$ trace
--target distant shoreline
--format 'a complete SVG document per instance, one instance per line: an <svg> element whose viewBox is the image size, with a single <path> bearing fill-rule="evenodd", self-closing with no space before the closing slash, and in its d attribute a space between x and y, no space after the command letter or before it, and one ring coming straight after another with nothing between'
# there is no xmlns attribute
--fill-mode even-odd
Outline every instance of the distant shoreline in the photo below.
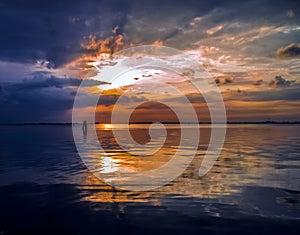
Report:
<svg viewBox="0 0 300 235"><path fill-rule="evenodd" d="M56 125L65 126L70 126L73 124L68 122L64 123L58 123L60 122L55 123L47 122L39 122L35 123L31 122L25 123L27 122L21 123L22 122L18 123L0 123L0 126L48 126L58 126ZM261 121L257 122L228 122L225 124L246 124L244 125L251 124L280 124L295 125L299 125L300 121ZM224 124L226 123L221 123L201 122L197 123L193 122L181 122L183 123L177 122L161 122L161 124L191 124L189 125L197 124L201 125L202 124ZM154 122L131 122L130 125L135 124L133 125L144 124L151 124ZM101 123L97 122L94 124L108 124L106 123ZM75 125L81 125L81 123L75 123ZM121 124L126 124L124 123L118 123Z"/></svg>

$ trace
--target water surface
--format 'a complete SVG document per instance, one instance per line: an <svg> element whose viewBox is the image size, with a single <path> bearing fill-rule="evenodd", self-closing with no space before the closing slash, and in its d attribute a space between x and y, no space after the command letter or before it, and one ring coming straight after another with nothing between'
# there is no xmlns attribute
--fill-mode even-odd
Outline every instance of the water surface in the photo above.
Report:
<svg viewBox="0 0 300 235"><path fill-rule="evenodd" d="M0 126L0 232L7 234L39 234L44 233L77 234L152 233L170 233L237 234L241 233L246 234L300 234L300 125L228 125L227 134L222 152L218 160L208 174L200 178L198 172L210 138L210 126L201 124L201 137L195 158L183 174L165 186L146 192L135 192L118 190L104 183L91 174L81 160L74 143L71 126ZM167 125L168 138L162 149L152 156L140 157L127 154L115 141L110 126L97 125L97 133L101 143L107 154L106 156L98 155L94 148L90 153L99 163L99 169L103 172L116 171L121 166L133 171L154 169L169 161L177 148L181 131L178 125ZM132 135L141 144L149 142L148 125L132 125ZM182 128L193 128L193 125L186 125Z"/></svg>

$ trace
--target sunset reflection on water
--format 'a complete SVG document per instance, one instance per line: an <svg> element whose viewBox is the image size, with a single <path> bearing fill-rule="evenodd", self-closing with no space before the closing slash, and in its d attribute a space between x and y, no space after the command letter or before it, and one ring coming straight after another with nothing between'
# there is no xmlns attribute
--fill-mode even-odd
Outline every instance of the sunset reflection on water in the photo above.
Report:
<svg viewBox="0 0 300 235"><path fill-rule="evenodd" d="M267 187L276 189L281 188L287 190L299 190L299 171L300 161L296 156L300 149L299 140L291 143L290 139L299 139L298 132L299 126L236 125L230 125L228 129L225 143L220 157L208 174L203 177L198 177L198 171L206 151L210 136L210 125L201 125L201 138L198 149L193 161L183 174L165 186L146 192L134 192L118 190L104 183L91 174L86 177L82 187L89 192L82 200L97 202L121 203L124 207L126 203L144 203L152 205L177 204L184 204L185 200L199 201L212 199L222 203L233 205L239 205L243 199L245 190L254 187L263 188ZM115 141L111 129L101 126L97 126L98 139L107 154L104 158L91 150L91 154L101 162L100 167L103 172L113 169L112 165L107 164L106 159L113 163L116 171L121 166L133 171L143 171L159 167L170 159L176 150L180 136L180 129L178 125L166 125L168 137L163 147L158 152L151 156L132 156L120 148ZM142 142L147 135L148 125L133 125L131 132L134 138ZM194 128L187 124L184 128Z"/></svg>

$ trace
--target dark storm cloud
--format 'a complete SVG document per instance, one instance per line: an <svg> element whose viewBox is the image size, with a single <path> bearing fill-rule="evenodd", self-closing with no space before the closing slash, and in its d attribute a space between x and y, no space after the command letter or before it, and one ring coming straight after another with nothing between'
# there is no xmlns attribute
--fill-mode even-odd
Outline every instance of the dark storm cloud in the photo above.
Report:
<svg viewBox="0 0 300 235"><path fill-rule="evenodd" d="M0 87L0 107L1 113L0 122L22 122L27 121L31 122L40 121L70 121L70 111L73 106L74 96L77 88L83 80L74 78L59 78L49 74L40 72L41 73L35 73L34 77L30 79L24 79L23 81L19 82L2 83ZM85 86L96 86L104 84L104 82L93 80L85 80Z"/></svg>
<svg viewBox="0 0 300 235"><path fill-rule="evenodd" d="M70 116L66 113L72 108L74 96L70 93L72 89L63 88L51 87L40 89L26 89L16 90L14 86L7 87L3 85L3 92L1 97L0 95L0 106L1 112L0 121L1 123L14 122L25 122L48 121L70 121Z"/></svg>
<svg viewBox="0 0 300 235"><path fill-rule="evenodd" d="M34 72L32 78L23 79L22 81L14 82L4 82L0 83L0 111L1 109L0 123L17 122L49 122L54 121L71 122L71 111L73 107L74 98L76 94L76 91L79 86L90 87L108 84L107 82L92 80L84 80L84 85L81 85L83 79L71 78L61 78L53 76L53 74L46 72ZM119 95L103 95L95 94L84 92L79 98L84 106L81 107L86 107L90 104L90 100L95 99L94 95L99 100L98 104L108 106L115 104L120 97ZM142 96L138 97L134 96L122 96L121 104L147 101L147 99Z"/></svg>
<svg viewBox="0 0 300 235"><path fill-rule="evenodd" d="M28 90L32 90L46 88L53 87L60 88L69 87L69 86L73 87L77 87L81 85L82 79L72 78L58 78L51 75L49 78L45 78L35 77L32 79L24 79L22 82L13 84L9 86L8 85L9 89L19 90L23 90L27 89ZM105 84L109 84L110 83L94 80L85 80L84 85L85 86L96 86Z"/></svg>
<svg viewBox="0 0 300 235"><path fill-rule="evenodd" d="M279 48L276 53L277 57L281 59L285 59L298 58L300 57L300 44L297 44L293 43L284 47Z"/></svg>
<svg viewBox="0 0 300 235"><path fill-rule="evenodd" d="M271 1L265 1L255 0L246 2L242 1L224 1L218 0L206 1L192 0L180 1L168 0L164 1L128 0L98 0L82 1L78 0L70 1L64 0L60 1L20 0L1 0L0 5L0 60L19 62L33 62L38 59L50 61L51 67L58 67L72 60L77 56L87 51L81 47L82 40L90 35L94 35L99 39L104 39L112 34L112 29L115 29L115 34L124 34L128 45L136 43L149 44L156 40L168 41L170 46L179 42L183 46L198 40L198 36L204 35L207 29L221 23L236 20L256 23L260 20L273 19L281 15L285 16L288 10L293 9L296 17L298 5L293 1L276 1L276 5ZM190 24L193 18L214 14L214 17L199 25L200 29L191 28ZM183 36L187 31L193 32L194 37ZM256 9L255 13L248 9Z"/></svg>
<svg viewBox="0 0 300 235"><path fill-rule="evenodd" d="M119 25L119 31L122 31L122 26L126 21L126 16L129 5L126 0L112 1L81 1L77 0L73 1L50 1L30 0L26 1L18 0L4 0L0 2L0 28L1 32L0 43L0 60L23 62L33 62L38 59L50 61L56 68L71 60L76 56L84 52L80 45L83 38L92 34L101 37L105 37L110 34L115 25Z"/></svg>

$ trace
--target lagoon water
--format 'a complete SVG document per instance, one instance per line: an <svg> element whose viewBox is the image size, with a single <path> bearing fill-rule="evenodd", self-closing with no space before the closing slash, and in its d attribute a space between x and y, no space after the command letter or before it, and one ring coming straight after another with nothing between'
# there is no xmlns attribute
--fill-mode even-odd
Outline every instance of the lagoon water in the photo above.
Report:
<svg viewBox="0 0 300 235"><path fill-rule="evenodd" d="M143 192L126 191L111 187L90 173L78 154L73 138L71 126L0 126L0 234L177 234L300 234L300 125L247 125L228 125L225 142L220 157L208 174L200 178L198 172L210 138L210 126L201 124L201 139L195 157L184 173L165 186ZM128 154L120 148L114 139L111 128L106 125L97 125L97 133L103 148L107 154L105 157L97 154L93 148L90 153L99 163L99 171L106 172L117 171L119 166L132 171L142 171L156 168L170 160L179 143L180 129L178 125L166 125L168 137L161 150L152 156L139 157ZM131 125L132 135L141 144L148 142L148 125ZM191 125L186 125L181 128L195 128Z"/></svg>

